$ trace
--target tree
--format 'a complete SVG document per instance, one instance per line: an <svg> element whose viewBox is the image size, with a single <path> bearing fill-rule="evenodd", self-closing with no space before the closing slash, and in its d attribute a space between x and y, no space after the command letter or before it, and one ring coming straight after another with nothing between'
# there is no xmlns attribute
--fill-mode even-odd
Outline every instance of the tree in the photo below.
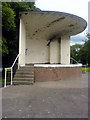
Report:
<svg viewBox="0 0 90 120"><path fill-rule="evenodd" d="M83 45L77 44L76 44L72 46L71 47L71 57L78 61L79 62L83 64L87 64L87 62L90 67L90 40L86 41Z"/></svg>
<svg viewBox="0 0 90 120"><path fill-rule="evenodd" d="M2 2L2 43L0 41L0 45L2 44L2 53L3 59L2 57L3 61L3 65L4 69L6 67L10 67L12 64L15 58L18 53L19 43L19 12L24 11L34 11L41 10L35 7L35 2L27 2L29 3L25 2Z"/></svg>
<svg viewBox="0 0 90 120"><path fill-rule="evenodd" d="M75 59L76 61L80 62L79 53L79 52L82 47L82 45L80 44L74 44L76 45L72 45L70 48L70 51L71 57Z"/></svg>
<svg viewBox="0 0 90 120"><path fill-rule="evenodd" d="M13 10L14 9L11 9L9 4L5 3L3 3L2 12L2 14L3 26L2 26L4 31L15 30L15 26L16 28L15 24L14 19L15 21L15 14Z"/></svg>
<svg viewBox="0 0 90 120"><path fill-rule="evenodd" d="M7 41L6 40L4 37L2 37L2 41L0 41L0 46L2 46L2 52L3 56L6 56L8 53ZM1 52L1 48L0 50Z"/></svg>
<svg viewBox="0 0 90 120"><path fill-rule="evenodd" d="M87 64L88 63L90 67L90 40L88 40L88 42L87 40L81 49L80 48L79 54L80 62L83 64Z"/></svg>

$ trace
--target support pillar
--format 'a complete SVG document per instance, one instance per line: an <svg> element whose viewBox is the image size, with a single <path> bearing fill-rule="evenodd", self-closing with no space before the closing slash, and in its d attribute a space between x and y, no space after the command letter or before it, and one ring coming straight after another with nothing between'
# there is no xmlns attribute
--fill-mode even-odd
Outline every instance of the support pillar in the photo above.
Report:
<svg viewBox="0 0 90 120"><path fill-rule="evenodd" d="M26 47L25 49L26 44L25 46L26 38L26 29L24 23L22 19L20 19L20 25L19 38L19 55L20 53L19 60L19 65L21 66L25 66L25 51Z"/></svg>
<svg viewBox="0 0 90 120"><path fill-rule="evenodd" d="M60 63L63 64L70 64L70 37L61 37L60 50Z"/></svg>
<svg viewBox="0 0 90 120"><path fill-rule="evenodd" d="M60 61L60 53L59 48L60 50L59 45L59 44L58 40L55 40L51 42L50 45L50 63L59 63Z"/></svg>

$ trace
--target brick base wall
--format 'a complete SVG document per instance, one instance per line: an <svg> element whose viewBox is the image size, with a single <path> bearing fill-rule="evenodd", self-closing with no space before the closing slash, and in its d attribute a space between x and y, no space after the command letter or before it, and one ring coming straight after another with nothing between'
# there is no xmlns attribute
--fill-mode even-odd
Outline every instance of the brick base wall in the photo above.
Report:
<svg viewBox="0 0 90 120"><path fill-rule="evenodd" d="M34 77L35 81L46 81L57 80L61 80L65 79L74 78L82 76L82 67L34 67L34 75L35 79Z"/></svg>

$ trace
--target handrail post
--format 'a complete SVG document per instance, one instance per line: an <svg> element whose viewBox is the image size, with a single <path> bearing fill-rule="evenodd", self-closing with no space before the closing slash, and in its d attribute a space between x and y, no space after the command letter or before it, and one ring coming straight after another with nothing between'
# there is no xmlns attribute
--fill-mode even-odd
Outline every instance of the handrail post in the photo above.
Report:
<svg viewBox="0 0 90 120"><path fill-rule="evenodd" d="M6 79L7 73L7 69L5 69L5 80L4 87L6 87Z"/></svg>
<svg viewBox="0 0 90 120"><path fill-rule="evenodd" d="M13 83L13 68L16 62L19 57L20 54L18 54L14 62L10 68L6 68L5 69L5 82L4 87L6 87L6 83L7 71L9 69L11 70L11 86ZM19 61L18 63L18 70L19 68Z"/></svg>
<svg viewBox="0 0 90 120"><path fill-rule="evenodd" d="M12 84L13 73L12 66L11 69L11 86Z"/></svg>

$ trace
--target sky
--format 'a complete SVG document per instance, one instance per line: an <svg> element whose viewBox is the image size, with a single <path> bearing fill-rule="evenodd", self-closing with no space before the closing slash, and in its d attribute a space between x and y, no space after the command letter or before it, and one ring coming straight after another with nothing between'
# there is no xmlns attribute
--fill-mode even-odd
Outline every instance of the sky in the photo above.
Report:
<svg viewBox="0 0 90 120"><path fill-rule="evenodd" d="M35 5L42 10L57 11L69 13L76 15L83 18L87 21L87 25L88 23L88 3L90 0L36 0ZM77 35L73 36L71 36L70 44L72 45L77 44L83 44L85 40L87 40L86 34L88 31L88 25L87 28L81 33Z"/></svg>

